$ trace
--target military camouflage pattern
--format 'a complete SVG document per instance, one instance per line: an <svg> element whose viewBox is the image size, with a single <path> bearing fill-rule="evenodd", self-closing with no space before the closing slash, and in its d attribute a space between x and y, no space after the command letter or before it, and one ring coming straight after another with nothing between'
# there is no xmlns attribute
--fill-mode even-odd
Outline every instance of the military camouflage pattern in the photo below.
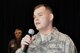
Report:
<svg viewBox="0 0 80 53"><path fill-rule="evenodd" d="M67 37L69 36L60 32L55 28L53 28L53 32L51 34L45 35L44 40L43 42L40 35L40 33L39 33L35 35L36 39L30 44L28 49L26 53L77 53L76 50L75 46L73 42L70 38L71 37ZM22 51L23 50L19 49L15 52L18 53L22 53Z"/></svg>

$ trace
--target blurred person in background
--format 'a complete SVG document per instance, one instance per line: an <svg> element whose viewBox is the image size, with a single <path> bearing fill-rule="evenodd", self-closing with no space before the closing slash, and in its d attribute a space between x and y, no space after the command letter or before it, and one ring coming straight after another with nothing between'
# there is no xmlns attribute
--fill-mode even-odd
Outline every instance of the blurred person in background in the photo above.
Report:
<svg viewBox="0 0 80 53"><path fill-rule="evenodd" d="M21 47L20 42L21 42L22 34L22 29L20 28L16 28L14 32L15 38L10 41L8 47L8 53L15 53L16 50Z"/></svg>

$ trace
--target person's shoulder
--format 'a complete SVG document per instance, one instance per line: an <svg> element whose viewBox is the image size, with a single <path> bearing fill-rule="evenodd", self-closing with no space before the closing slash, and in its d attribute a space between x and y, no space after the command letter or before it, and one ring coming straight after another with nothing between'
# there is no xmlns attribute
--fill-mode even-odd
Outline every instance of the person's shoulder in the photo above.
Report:
<svg viewBox="0 0 80 53"><path fill-rule="evenodd" d="M9 43L14 43L15 41L15 39L12 39L12 41L11 39Z"/></svg>
<svg viewBox="0 0 80 53"><path fill-rule="evenodd" d="M57 34L60 40L67 41L72 41L72 40L69 35L66 34L61 32L57 29L55 33Z"/></svg>
<svg viewBox="0 0 80 53"><path fill-rule="evenodd" d="M74 46L74 43L70 36L66 34L59 31L57 31L60 42L61 41L65 42L66 44L70 44Z"/></svg>
<svg viewBox="0 0 80 53"><path fill-rule="evenodd" d="M60 38L64 39L68 39L68 40L72 38L68 37L70 36L66 34L59 31L58 30L59 36Z"/></svg>

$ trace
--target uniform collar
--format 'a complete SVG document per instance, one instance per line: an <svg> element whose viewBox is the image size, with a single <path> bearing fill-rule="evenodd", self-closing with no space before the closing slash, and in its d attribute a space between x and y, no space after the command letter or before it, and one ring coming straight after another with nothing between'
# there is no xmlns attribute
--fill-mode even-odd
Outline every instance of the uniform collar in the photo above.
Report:
<svg viewBox="0 0 80 53"><path fill-rule="evenodd" d="M51 33L43 35L42 33L41 35L39 31L38 33L39 39L40 37L42 42L45 41L46 42L52 39L53 36L55 39L56 33L56 31L58 31L56 27L53 27L53 29Z"/></svg>

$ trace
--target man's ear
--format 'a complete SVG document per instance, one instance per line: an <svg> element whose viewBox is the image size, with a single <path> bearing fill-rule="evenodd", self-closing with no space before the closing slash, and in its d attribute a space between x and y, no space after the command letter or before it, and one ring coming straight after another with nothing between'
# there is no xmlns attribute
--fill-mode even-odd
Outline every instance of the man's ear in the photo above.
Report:
<svg viewBox="0 0 80 53"><path fill-rule="evenodd" d="M54 16L53 14L50 14L50 21L53 20Z"/></svg>

